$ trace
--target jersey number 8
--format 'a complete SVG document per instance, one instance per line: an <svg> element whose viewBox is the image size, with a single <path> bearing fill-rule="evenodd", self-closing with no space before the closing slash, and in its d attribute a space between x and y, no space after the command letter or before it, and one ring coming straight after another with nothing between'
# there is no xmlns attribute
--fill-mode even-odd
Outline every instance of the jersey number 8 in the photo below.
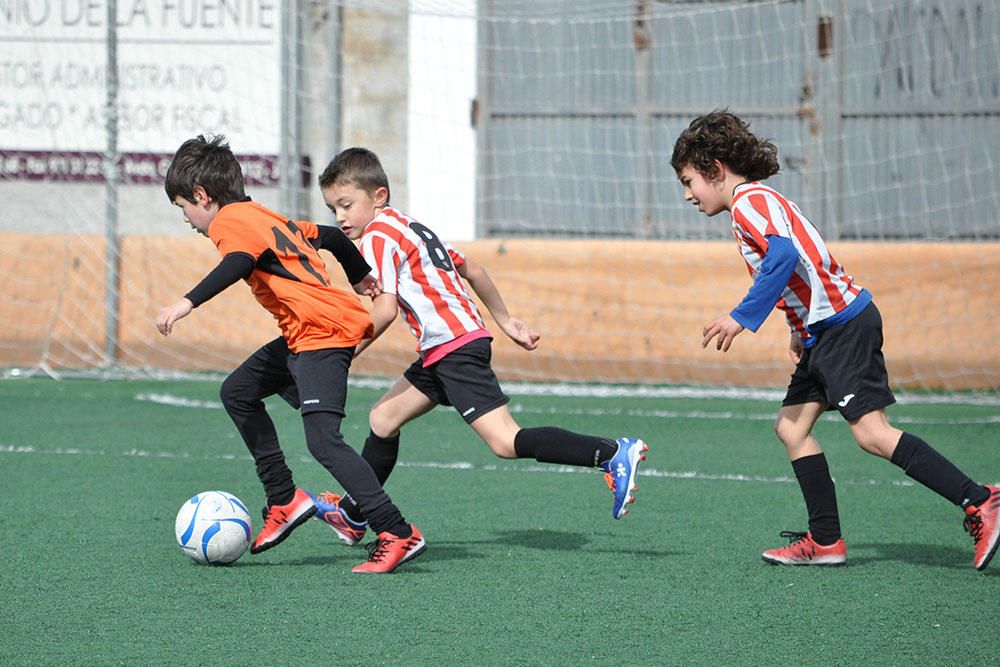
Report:
<svg viewBox="0 0 1000 667"><path fill-rule="evenodd" d="M412 222L407 225L423 239L428 249L428 253L432 263L436 268L446 271L450 271L454 269L450 256L442 243L436 235L430 229L418 222Z"/></svg>

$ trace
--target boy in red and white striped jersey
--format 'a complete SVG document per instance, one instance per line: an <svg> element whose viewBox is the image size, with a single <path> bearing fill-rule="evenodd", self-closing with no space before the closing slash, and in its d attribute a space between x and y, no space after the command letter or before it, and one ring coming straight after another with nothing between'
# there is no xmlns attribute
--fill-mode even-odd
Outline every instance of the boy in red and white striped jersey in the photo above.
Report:
<svg viewBox="0 0 1000 667"><path fill-rule="evenodd" d="M755 332L775 307L783 310L791 329L790 356L796 365L774 429L785 446L807 506L809 532L782 532L792 540L788 546L764 551L763 560L775 564L810 565L840 565L846 563L846 547L842 537L834 485L823 451L811 432L822 412L836 407L849 424L855 440L864 450L893 462L912 478L964 509L966 528L975 541L974 567L985 569L996 550L1000 533L1000 487L978 485L920 438L891 426L884 409L894 402L882 353L882 320L869 292L855 282L829 252L819 232L794 204L761 182L779 171L776 146L753 135L744 121L727 111L716 111L693 120L676 141L671 162L683 186L685 199L709 217L727 210L731 215L733 232L754 283L736 309L704 325L703 348L715 339L716 349L726 352L744 328Z"/></svg>
<svg viewBox="0 0 1000 667"><path fill-rule="evenodd" d="M462 280L467 280L505 334L526 350L535 350L541 337L523 322L511 316L497 288L484 267L443 242L426 226L389 206L390 193L388 179L375 153L362 148L351 148L339 153L318 179L325 200L345 235L360 242L360 249L381 282L383 292L373 299L374 335L357 346L358 355L391 325L400 309L418 342L419 357L370 411L371 432L361 453L383 483L396 463L401 427L440 404L453 406L499 458L533 458L538 461L602 469L614 495L612 514L615 520L626 514L634 496L636 470L648 447L638 438L609 439L579 434L553 427L521 428L513 418L491 365L491 335ZM327 493L317 497L318 517L330 524L345 543L355 544L365 532L364 517L352 499Z"/></svg>

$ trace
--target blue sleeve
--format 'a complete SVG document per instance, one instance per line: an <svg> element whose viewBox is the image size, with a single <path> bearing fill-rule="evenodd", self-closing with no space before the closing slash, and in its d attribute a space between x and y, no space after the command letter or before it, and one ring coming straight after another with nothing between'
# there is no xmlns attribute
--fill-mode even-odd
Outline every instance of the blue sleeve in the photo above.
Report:
<svg viewBox="0 0 1000 667"><path fill-rule="evenodd" d="M768 247L757 276L752 286L742 301L730 314L744 328L756 332L776 305L793 272L798 261L798 254L791 239L775 235L768 235Z"/></svg>

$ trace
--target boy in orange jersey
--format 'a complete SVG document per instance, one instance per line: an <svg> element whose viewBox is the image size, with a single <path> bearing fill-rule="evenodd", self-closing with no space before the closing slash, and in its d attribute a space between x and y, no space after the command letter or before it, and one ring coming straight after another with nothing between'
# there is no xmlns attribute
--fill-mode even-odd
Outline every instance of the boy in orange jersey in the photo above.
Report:
<svg viewBox="0 0 1000 667"><path fill-rule="evenodd" d="M387 573L425 551L425 542L417 527L408 524L381 486L370 466L344 440L340 432L346 399L348 371L358 342L372 334L372 320L355 295L333 286L317 248L329 249L343 266L356 292L374 297L381 289L361 254L339 229L286 219L245 197L241 168L223 137L198 137L181 144L167 172L165 188L169 200L182 209L185 222L214 242L223 259L186 297L160 310L155 321L160 334L169 335L175 322L189 315L193 309L241 279L248 283L257 301L277 319L282 335L256 351L222 383L221 400L252 455L267 496L264 525L250 548L254 555L277 545L317 511L309 494L295 485L262 399L278 393L301 411L308 450L361 505L378 537L370 549L368 561L352 569L359 573Z"/></svg>
<svg viewBox="0 0 1000 667"><path fill-rule="evenodd" d="M811 431L823 412L837 408L861 448L900 467L907 475L964 510L964 524L974 541L974 568L984 570L994 555L1000 538L1000 487L976 483L918 436L893 427L884 409L894 402L882 350L882 319L871 295L832 257L819 231L794 203L762 182L780 170L775 145L750 133L747 122L723 109L694 119L676 140L671 161L684 190L684 198L709 217L728 211L737 244L754 281L739 306L703 326L703 348L715 341L715 348L725 353L745 328L755 332L775 308L783 310L791 330L789 353L795 366L774 429L786 450L806 504L809 531L784 531L791 544L762 552L764 562L783 565L844 565L848 554L842 537L834 482L821 446Z"/></svg>
<svg viewBox="0 0 1000 667"><path fill-rule="evenodd" d="M523 349L534 350L540 335L511 315L486 269L439 239L430 228L389 206L389 183L378 157L367 149L355 147L339 153L318 179L325 200L347 238L360 240L361 251L383 284L383 293L373 297L374 335L358 347L359 353L390 326L401 309L418 343L419 357L373 407L369 417L371 431L361 452L383 484L396 464L401 427L439 405L452 405L498 458L531 458L540 462L587 467L603 471L613 494L612 517L620 520L634 499L636 471L648 448L641 439L624 437L613 440L551 427L520 428L508 410L507 400L491 367L491 335L462 281L466 280L485 305L502 331ZM319 518L327 522L345 543L354 544L363 536L371 519L349 491L347 497L325 492L315 499Z"/></svg>

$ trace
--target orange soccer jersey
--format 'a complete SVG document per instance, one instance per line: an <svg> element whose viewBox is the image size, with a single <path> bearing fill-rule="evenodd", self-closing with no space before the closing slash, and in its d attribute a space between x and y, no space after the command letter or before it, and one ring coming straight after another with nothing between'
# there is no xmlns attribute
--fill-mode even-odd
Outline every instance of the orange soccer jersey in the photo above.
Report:
<svg viewBox="0 0 1000 667"><path fill-rule="evenodd" d="M310 222L293 222L252 201L241 201L224 206L209 225L208 234L223 257L236 252L250 256L255 261L255 268L247 280L257 301L275 317L291 351L298 352L330 348L353 347L373 332L370 316L353 293L333 286L323 261L308 240L319 237L316 225Z"/></svg>

